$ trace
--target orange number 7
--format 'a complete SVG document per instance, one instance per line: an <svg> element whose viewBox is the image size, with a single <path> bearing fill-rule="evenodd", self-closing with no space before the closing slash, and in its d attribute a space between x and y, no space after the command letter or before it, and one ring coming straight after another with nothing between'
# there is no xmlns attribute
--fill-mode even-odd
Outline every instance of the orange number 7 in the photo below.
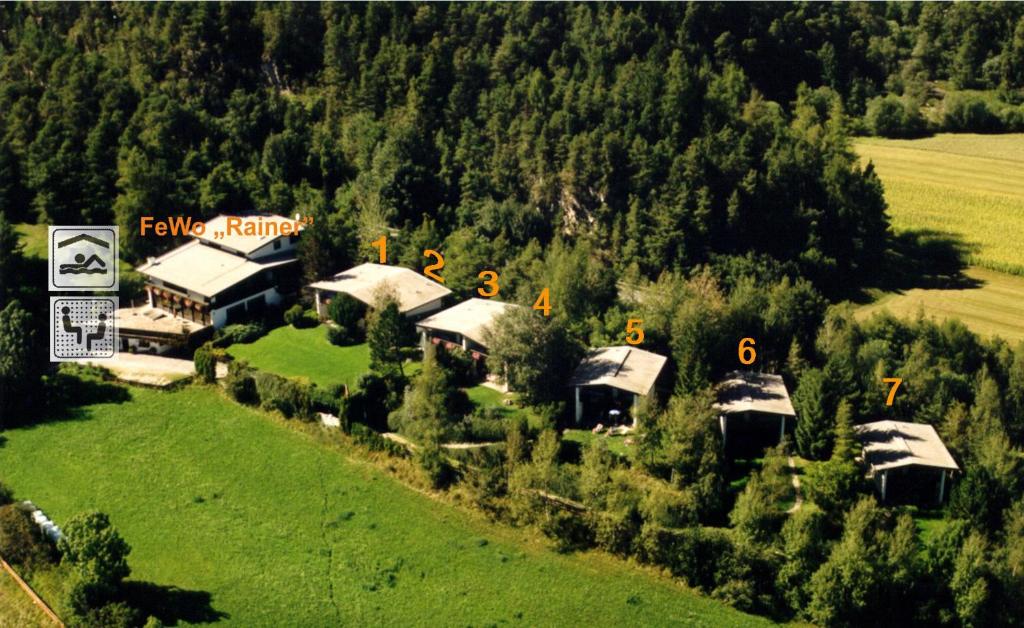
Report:
<svg viewBox="0 0 1024 628"><path fill-rule="evenodd" d="M894 397L897 390L902 382L902 378L884 378L881 380L885 383L892 384L892 386L888 394L886 405L888 406L892 406L894 401Z"/></svg>

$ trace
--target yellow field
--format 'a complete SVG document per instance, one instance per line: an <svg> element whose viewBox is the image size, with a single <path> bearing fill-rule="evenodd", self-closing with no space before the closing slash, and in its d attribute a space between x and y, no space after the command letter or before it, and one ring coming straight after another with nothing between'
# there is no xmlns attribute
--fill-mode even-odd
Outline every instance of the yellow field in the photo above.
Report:
<svg viewBox="0 0 1024 628"><path fill-rule="evenodd" d="M891 140L867 138L857 140L854 147L864 162L872 161L884 185L893 226L896 231L925 229L949 233L960 237L970 250L969 263L991 269L1024 274L1024 134L993 135L944 134L917 140Z"/></svg>

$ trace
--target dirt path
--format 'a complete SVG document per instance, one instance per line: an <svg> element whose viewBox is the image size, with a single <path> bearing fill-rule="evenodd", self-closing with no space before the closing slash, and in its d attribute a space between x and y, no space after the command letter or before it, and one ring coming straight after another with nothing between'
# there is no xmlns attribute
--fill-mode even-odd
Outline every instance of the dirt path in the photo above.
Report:
<svg viewBox="0 0 1024 628"><path fill-rule="evenodd" d="M795 494L795 501L792 507L787 512L788 515L796 512L802 507L803 501L800 480L795 462L791 455L787 457L788 461L788 465L791 471L791 479Z"/></svg>
<svg viewBox="0 0 1024 628"><path fill-rule="evenodd" d="M497 442L484 442L480 443L470 442L460 442L456 443L445 443L440 446L443 448L453 450L461 450L483 448L495 445ZM419 446L401 435L393 432L386 432L381 435L387 439L402 445L414 452Z"/></svg>

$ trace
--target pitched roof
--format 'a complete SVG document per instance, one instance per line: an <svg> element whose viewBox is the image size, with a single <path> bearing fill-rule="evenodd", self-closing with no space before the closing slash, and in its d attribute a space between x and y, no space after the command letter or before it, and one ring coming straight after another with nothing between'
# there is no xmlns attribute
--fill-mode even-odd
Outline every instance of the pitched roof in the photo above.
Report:
<svg viewBox="0 0 1024 628"><path fill-rule="evenodd" d="M249 223L259 226L266 235L240 235L234 233L235 229L229 235L227 229L229 215L220 215L205 222L204 234L196 236L199 240L221 247L227 248L245 255L249 254L280 237L280 227L282 223L296 223L292 219L276 215L260 214L240 217L232 216L230 218L240 218L242 222L238 229L244 230ZM218 232L223 234L221 238L215 238Z"/></svg>
<svg viewBox="0 0 1024 628"><path fill-rule="evenodd" d="M608 386L645 396L650 392L667 361L666 357L647 351L628 346L615 346L591 349L575 371L569 383L570 386Z"/></svg>
<svg viewBox="0 0 1024 628"><path fill-rule="evenodd" d="M513 308L522 307L518 305L487 299L472 298L452 307L432 315L418 322L416 326L425 328L459 334L479 344L486 346L483 336L485 330L494 320L497 316Z"/></svg>
<svg viewBox="0 0 1024 628"><path fill-rule="evenodd" d="M394 287L399 299L399 308L402 313L410 311L451 294L449 289L421 274L404 267L369 263L365 263L335 275L331 279L315 282L309 287L348 294L368 305L372 305L378 289L386 283Z"/></svg>
<svg viewBox="0 0 1024 628"><path fill-rule="evenodd" d="M745 371L734 371L727 374L725 379L717 387L718 401L716 406L722 414L749 412L756 412L790 416L796 416L782 377L778 375Z"/></svg>
<svg viewBox="0 0 1024 628"><path fill-rule="evenodd" d="M917 465L957 470L959 467L941 440L941 439L932 425L886 420L854 426L854 435L863 444L864 458L873 471L878 471L912 465Z"/></svg>
<svg viewBox="0 0 1024 628"><path fill-rule="evenodd" d="M197 240L193 240L173 250L138 267L138 271L156 279L174 284L207 297L212 297L266 268L275 267L295 261L291 259L262 263L206 245Z"/></svg>

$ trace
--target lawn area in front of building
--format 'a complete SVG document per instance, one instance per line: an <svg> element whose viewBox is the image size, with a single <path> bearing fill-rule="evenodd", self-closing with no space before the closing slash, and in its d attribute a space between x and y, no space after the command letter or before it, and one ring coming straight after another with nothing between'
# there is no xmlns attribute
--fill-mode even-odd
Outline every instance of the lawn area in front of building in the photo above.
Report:
<svg viewBox="0 0 1024 628"><path fill-rule="evenodd" d="M345 347L335 346L326 339L327 325L321 325L313 328L299 329L286 325L273 330L253 343L231 345L226 351L236 359L246 360L253 367L283 376L300 378L324 388L341 384L353 386L361 375L369 371L370 357L368 345L364 343Z"/></svg>
<svg viewBox="0 0 1024 628"><path fill-rule="evenodd" d="M148 601L143 608L168 624L218 621L240 626L319 625L559 625L567 621L597 625L683 625L744 626L769 625L768 620L743 614L717 601L697 595L673 581L598 552L563 555L552 551L531 531L494 526L483 518L409 489L329 440L327 434L230 401L216 387L192 385L176 391L129 388L130 400L79 407L62 419L5 432L6 442L0 450L0 467L18 499L31 499L59 524L83 510L104 510L130 545L131 589ZM67 613L59 582L44 575L32 582L59 613Z"/></svg>

